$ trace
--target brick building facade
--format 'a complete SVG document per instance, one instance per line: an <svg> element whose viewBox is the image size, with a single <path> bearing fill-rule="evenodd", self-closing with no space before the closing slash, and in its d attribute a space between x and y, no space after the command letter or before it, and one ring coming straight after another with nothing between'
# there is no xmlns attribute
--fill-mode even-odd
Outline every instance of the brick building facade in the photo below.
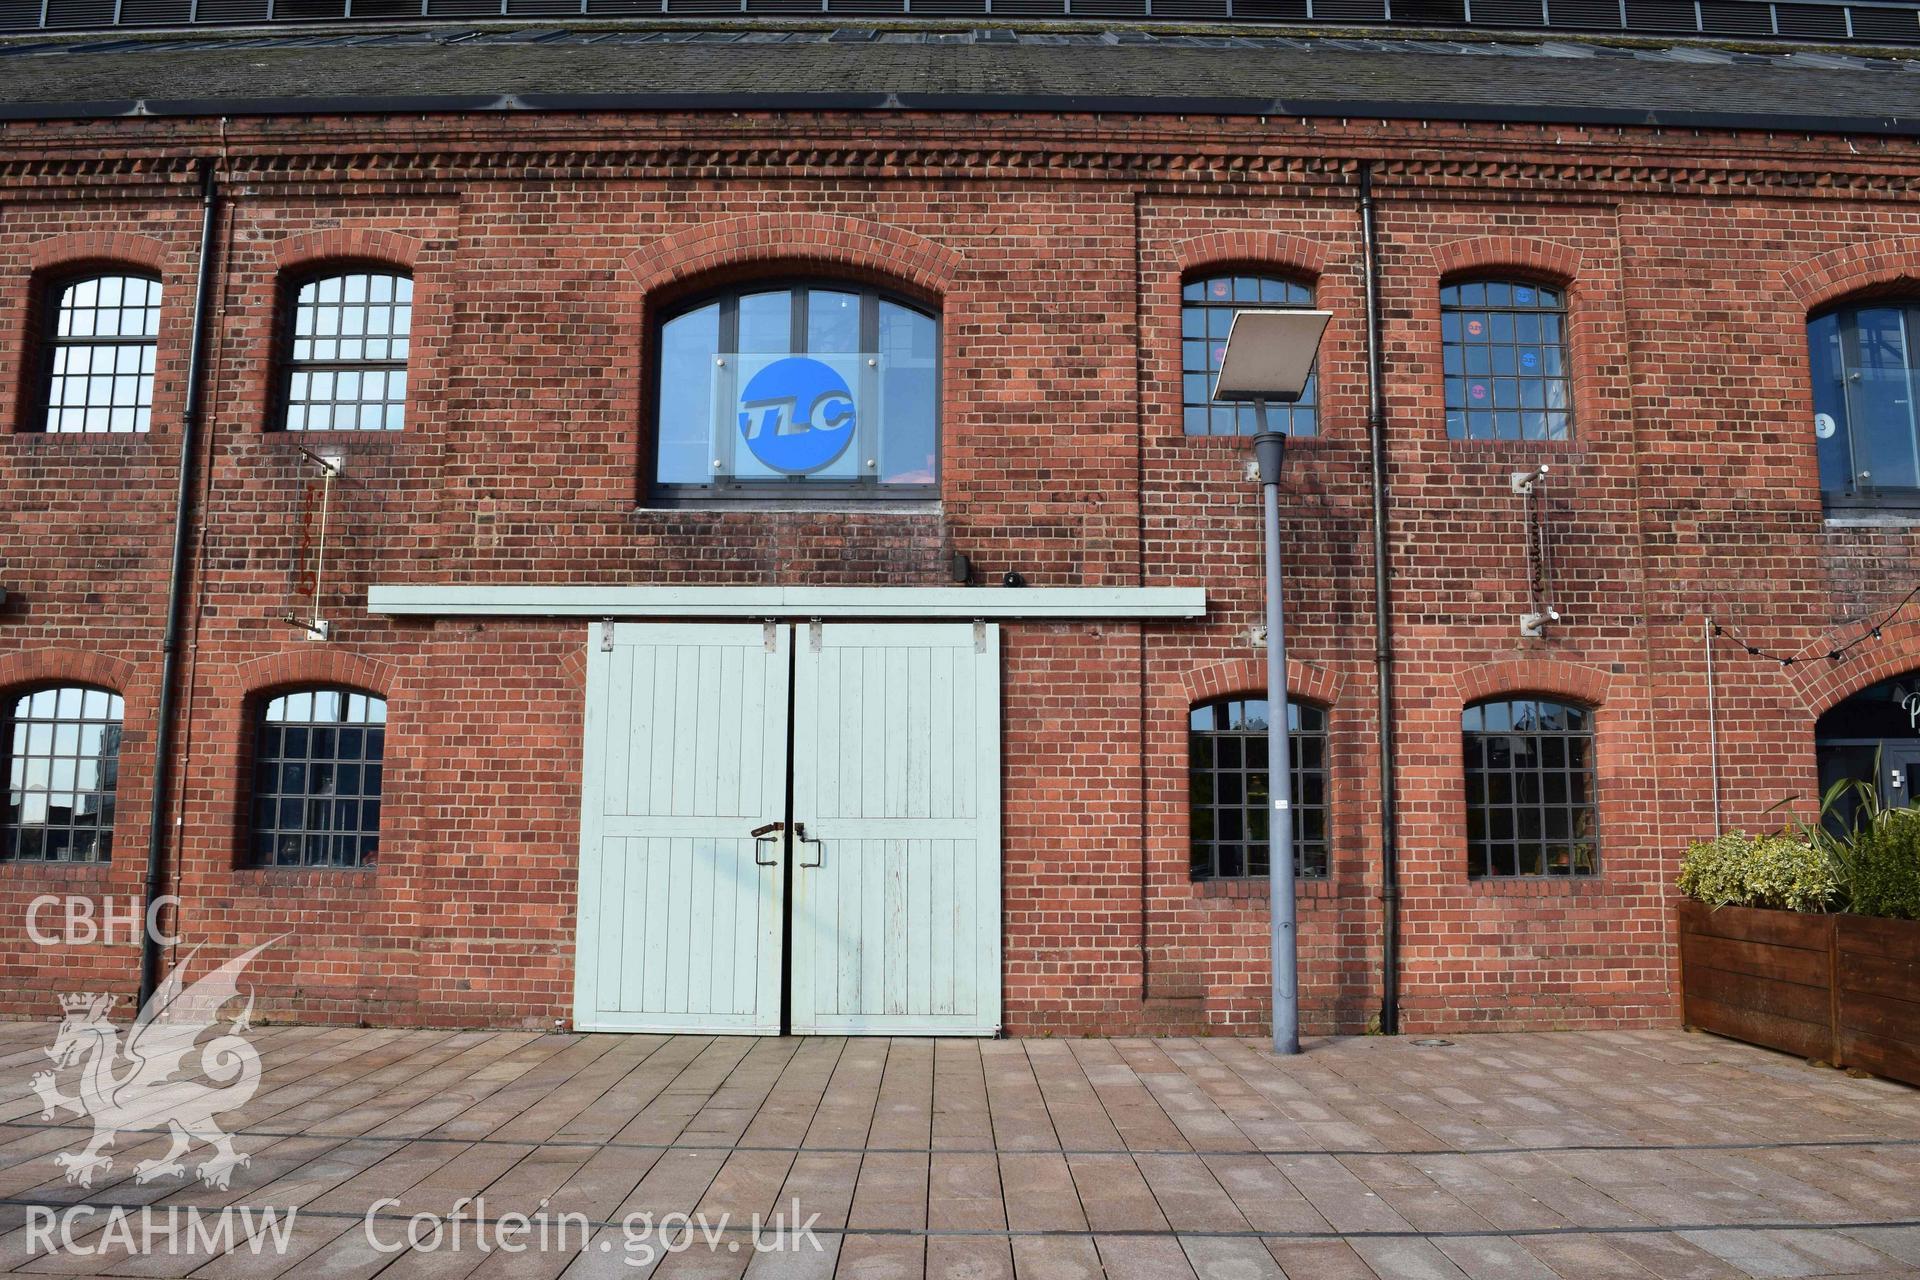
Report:
<svg viewBox="0 0 1920 1280"><path fill-rule="evenodd" d="M263 1015L324 1021L538 1027L573 1021L581 882L582 736L597 617L370 610L373 587L954 587L956 553L989 585L1012 571L1038 589L1203 588L1203 616L1000 621L1000 1019L1009 1033L1252 1031L1267 1018L1265 881L1191 874L1189 712L1216 696L1262 696L1260 507L1244 437L1188 434L1182 416L1182 287L1223 274L1293 280L1333 315L1318 359L1318 431L1290 449L1283 499L1292 695L1326 710L1329 874L1299 887L1306 1028L1357 1032L1381 1007L1383 926L1364 265L1357 180L1369 166L1377 199L1397 775L1403 1030L1649 1026L1677 1016L1670 906L1678 853L1715 826L1703 618L1740 637L1716 651L1720 805L1728 825L1773 823L1769 806L1816 791L1815 719L1848 695L1920 666L1920 622L1903 613L1841 661L1821 657L1908 591L1920 553L1905 515L1825 506L1811 418L1807 319L1840 300L1920 292L1920 147L1898 131L1755 116L1721 125L1450 117L1444 108L1312 113L1078 108L1064 100L997 111L766 106L530 111L232 107L129 119L18 110L0 138L0 694L85 685L124 699L110 860L0 860L0 912L19 922L40 894L140 899L201 219L196 162L211 160L218 195L166 855L181 945L222 953L286 934L253 969ZM717 289L801 277L893 291L939 317L939 486L931 502L662 505L652 483L662 318ZM1590 710L1596 763L1597 875L1469 876L1461 713L1472 704L1544 696ZM264 704L287 691L324 685L384 697L388 716L377 856L362 866L255 866L251 794ZM319 270L352 266L410 277L414 299L403 431L289 432L280 425L289 290ZM1474 440L1449 434L1441 289L1487 279L1563 290L1572 423L1565 439ZM101 435L38 431L54 285L105 266L161 281L150 431ZM11 927L0 963L0 1011L45 1017L53 990L136 989L137 944L32 943ZM1510 478L1542 464L1557 623L1530 639L1526 505ZM1854 74L1775 68L1768 74L1840 104ZM320 471L303 450L344 455L319 535ZM331 624L322 642L285 620L314 609ZM319 601L306 593L317 547L325 549Z"/></svg>

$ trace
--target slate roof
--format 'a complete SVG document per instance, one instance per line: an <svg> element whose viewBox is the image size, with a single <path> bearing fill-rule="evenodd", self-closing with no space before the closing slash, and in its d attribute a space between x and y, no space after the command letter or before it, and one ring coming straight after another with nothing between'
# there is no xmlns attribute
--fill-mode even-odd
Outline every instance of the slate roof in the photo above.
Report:
<svg viewBox="0 0 1920 1280"><path fill-rule="evenodd" d="M1560 39L1525 42L1172 35L1140 32L715 31L476 30L469 27L400 33L81 39L0 45L0 119L407 110L473 111L697 108L1093 110L1734 127L1920 135L1920 59L1818 52L1746 53L1700 45L1637 49Z"/></svg>

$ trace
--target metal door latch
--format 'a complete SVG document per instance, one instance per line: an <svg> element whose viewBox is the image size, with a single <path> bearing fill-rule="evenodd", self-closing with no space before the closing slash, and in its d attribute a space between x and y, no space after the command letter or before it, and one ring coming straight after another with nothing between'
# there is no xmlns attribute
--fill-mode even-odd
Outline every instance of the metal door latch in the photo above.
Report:
<svg viewBox="0 0 1920 1280"><path fill-rule="evenodd" d="M757 865L766 866L778 865L778 854L771 858L762 858L761 853L763 848L776 836L785 831L785 822L775 821L754 828L749 834L755 841L755 861Z"/></svg>
<svg viewBox="0 0 1920 1280"><path fill-rule="evenodd" d="M822 843L819 839L808 837L804 822L796 822L793 829L795 837L801 844L812 845L815 851L813 861L808 861L803 850L798 861L799 867L816 868L822 865L823 858Z"/></svg>

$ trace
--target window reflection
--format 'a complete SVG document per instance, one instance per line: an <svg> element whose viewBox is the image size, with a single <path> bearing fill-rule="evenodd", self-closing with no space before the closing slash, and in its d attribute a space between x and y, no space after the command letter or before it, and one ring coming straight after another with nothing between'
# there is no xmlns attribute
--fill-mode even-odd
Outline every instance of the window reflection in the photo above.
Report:
<svg viewBox="0 0 1920 1280"><path fill-rule="evenodd" d="M1189 810L1191 871L1195 879L1263 877L1269 874L1269 703L1264 699L1227 698L1200 704L1190 711L1189 764L1190 799ZM1328 803L1326 710L1316 705L1290 700L1287 707L1291 782L1291 805L1296 875L1324 878L1328 873Z"/></svg>
<svg viewBox="0 0 1920 1280"><path fill-rule="evenodd" d="M660 328L655 479L657 496L668 501L750 497L930 496L938 480L939 324L937 316L873 290L822 283L739 290L695 305L666 319Z"/></svg>
<svg viewBox="0 0 1920 1280"><path fill-rule="evenodd" d="M11 698L4 727L8 786L4 831L0 833L0 860L102 862L110 859L124 704L120 696L99 689L72 686L39 690Z"/></svg>

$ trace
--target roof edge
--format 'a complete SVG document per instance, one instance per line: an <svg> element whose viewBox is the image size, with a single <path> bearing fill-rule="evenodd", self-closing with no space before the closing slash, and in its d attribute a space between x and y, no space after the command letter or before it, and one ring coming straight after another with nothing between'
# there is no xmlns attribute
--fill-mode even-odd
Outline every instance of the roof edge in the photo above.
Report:
<svg viewBox="0 0 1920 1280"><path fill-rule="evenodd" d="M1920 117L1825 115L1434 102L1412 103L1389 100L1135 95L875 93L781 91L752 94L685 92L643 93L558 93L174 99L153 98L36 103L0 103L0 122L246 116L430 114L513 112L585 113L589 112L820 111L863 112L1067 112L1077 114L1178 115L1404 120L1877 135L1920 137Z"/></svg>

